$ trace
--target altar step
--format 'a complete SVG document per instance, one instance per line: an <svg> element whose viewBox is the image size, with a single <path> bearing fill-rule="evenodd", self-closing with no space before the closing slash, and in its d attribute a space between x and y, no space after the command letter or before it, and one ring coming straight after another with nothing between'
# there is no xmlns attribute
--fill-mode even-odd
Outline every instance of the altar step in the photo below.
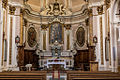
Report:
<svg viewBox="0 0 120 80"><path fill-rule="evenodd" d="M120 80L120 74L119 73L107 72L101 72L103 71L99 72L88 72L74 71L67 71L67 80L82 80L86 79L91 80Z"/></svg>

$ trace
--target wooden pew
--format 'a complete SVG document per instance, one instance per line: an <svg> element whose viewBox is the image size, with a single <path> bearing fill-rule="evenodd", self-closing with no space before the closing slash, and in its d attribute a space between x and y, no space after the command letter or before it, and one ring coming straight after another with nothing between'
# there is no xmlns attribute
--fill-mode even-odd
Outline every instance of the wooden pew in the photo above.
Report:
<svg viewBox="0 0 120 80"><path fill-rule="evenodd" d="M108 72L101 72L103 71L99 72L89 72L85 71L87 72L81 71L67 71L67 80L81 80L85 79L94 80L98 79L96 80L100 79L98 80L102 79L106 80L104 79L111 80L119 80L120 78L120 74L116 73Z"/></svg>
<svg viewBox="0 0 120 80"><path fill-rule="evenodd" d="M0 75L0 80L46 80L46 76L47 72L45 71L31 71L29 72L25 71L21 71L19 72L1 72Z"/></svg>

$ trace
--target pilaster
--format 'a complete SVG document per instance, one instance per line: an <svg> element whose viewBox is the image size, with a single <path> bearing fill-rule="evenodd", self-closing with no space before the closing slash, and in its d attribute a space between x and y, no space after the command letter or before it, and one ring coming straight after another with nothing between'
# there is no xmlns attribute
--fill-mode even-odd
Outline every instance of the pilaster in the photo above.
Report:
<svg viewBox="0 0 120 80"><path fill-rule="evenodd" d="M70 42L71 44L70 39L70 33L71 25L70 24L65 26L67 34L66 32L66 36L67 36L66 38L67 42L66 40L67 44L66 49L69 50L70 50Z"/></svg>
<svg viewBox="0 0 120 80"><path fill-rule="evenodd" d="M47 25L42 25L41 27L43 31L42 35L43 33L43 38L42 36L43 40L43 50L46 50L46 41L47 37L46 39L47 30L46 32L47 28Z"/></svg>

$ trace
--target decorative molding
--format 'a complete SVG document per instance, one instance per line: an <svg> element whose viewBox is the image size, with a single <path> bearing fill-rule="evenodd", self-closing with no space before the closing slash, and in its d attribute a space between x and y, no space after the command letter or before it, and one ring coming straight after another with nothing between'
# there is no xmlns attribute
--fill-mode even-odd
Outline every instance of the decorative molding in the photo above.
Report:
<svg viewBox="0 0 120 80"><path fill-rule="evenodd" d="M99 15L102 15L103 13L103 5L99 6L98 5L97 10Z"/></svg>
<svg viewBox="0 0 120 80"><path fill-rule="evenodd" d="M9 13L10 15L14 15L16 8L13 6L9 6Z"/></svg>

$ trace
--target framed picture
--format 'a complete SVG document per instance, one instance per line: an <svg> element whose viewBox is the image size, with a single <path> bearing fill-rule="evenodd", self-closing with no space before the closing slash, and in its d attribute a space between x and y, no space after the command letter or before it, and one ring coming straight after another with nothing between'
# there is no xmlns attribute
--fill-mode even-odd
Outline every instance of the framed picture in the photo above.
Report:
<svg viewBox="0 0 120 80"><path fill-rule="evenodd" d="M50 44L52 44L56 41L61 44L63 43L63 24L62 24L58 22L53 22L55 23L50 24L49 31L50 29L49 34L49 38L50 42L49 40Z"/></svg>

